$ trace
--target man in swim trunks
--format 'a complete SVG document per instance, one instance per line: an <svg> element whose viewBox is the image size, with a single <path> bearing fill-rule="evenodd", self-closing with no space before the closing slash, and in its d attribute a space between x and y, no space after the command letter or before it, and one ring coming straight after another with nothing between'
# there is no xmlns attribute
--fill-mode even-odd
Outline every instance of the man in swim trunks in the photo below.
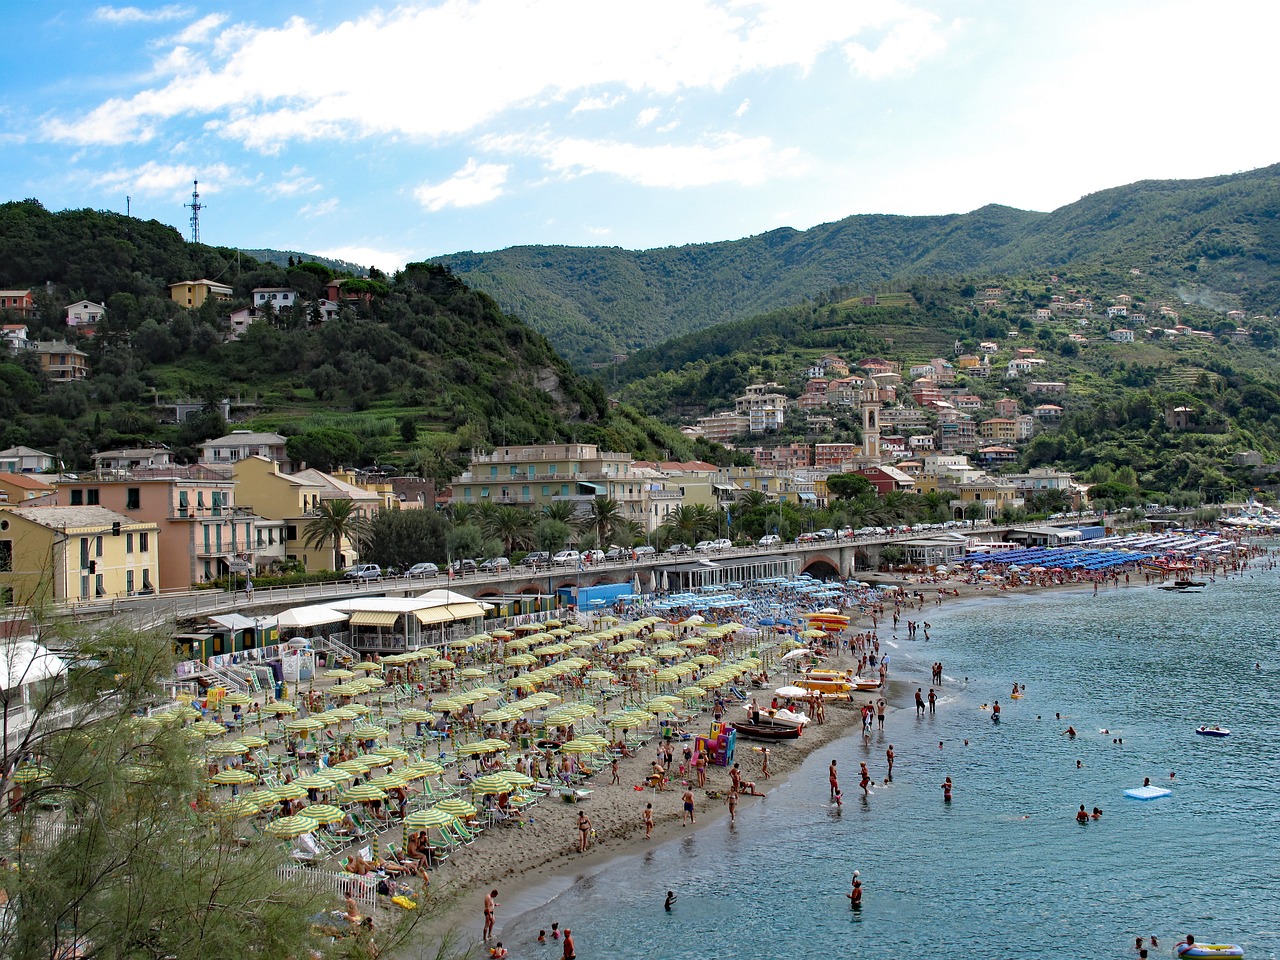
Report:
<svg viewBox="0 0 1280 960"><path fill-rule="evenodd" d="M915 694L915 703L918 717L923 716L925 707L922 688L918 688Z"/></svg>
<svg viewBox="0 0 1280 960"><path fill-rule="evenodd" d="M892 782L892 773L894 762L894 749L892 744L890 744L886 752L886 756L888 763L888 770L887 779Z"/></svg>
<svg viewBox="0 0 1280 960"><path fill-rule="evenodd" d="M1087 823L1089 819L1089 815L1082 803L1076 815L1076 819L1078 823Z"/></svg>
<svg viewBox="0 0 1280 960"><path fill-rule="evenodd" d="M952 799L952 795L953 785L951 777L947 776L941 786L943 793L945 803L950 803Z"/></svg>
<svg viewBox="0 0 1280 960"><path fill-rule="evenodd" d="M682 826L687 816L689 823L695 823L694 814L693 795L692 790L686 789L682 797L683 803Z"/></svg>
<svg viewBox="0 0 1280 960"><path fill-rule="evenodd" d="M495 909L499 904L495 901L498 891L495 889L484 897L484 926L482 939L487 940L491 938L494 926L494 915Z"/></svg>
<svg viewBox="0 0 1280 960"><path fill-rule="evenodd" d="M829 769L829 774L830 796L833 801L839 791L839 787L837 775L837 762L833 759L830 764Z"/></svg>
<svg viewBox="0 0 1280 960"><path fill-rule="evenodd" d="M653 817L652 803L648 802L642 816L642 820L645 831L645 840L651 839L654 822Z"/></svg>

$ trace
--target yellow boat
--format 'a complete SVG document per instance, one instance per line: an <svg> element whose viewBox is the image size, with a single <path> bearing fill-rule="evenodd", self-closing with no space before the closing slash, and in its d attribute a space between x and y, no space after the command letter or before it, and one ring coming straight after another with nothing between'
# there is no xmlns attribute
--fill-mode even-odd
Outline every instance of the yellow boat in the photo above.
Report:
<svg viewBox="0 0 1280 960"><path fill-rule="evenodd" d="M820 693L826 696L841 696L849 694L856 689L857 684L860 680L852 670L840 671L813 669L808 671L796 681L796 685L802 688Z"/></svg>

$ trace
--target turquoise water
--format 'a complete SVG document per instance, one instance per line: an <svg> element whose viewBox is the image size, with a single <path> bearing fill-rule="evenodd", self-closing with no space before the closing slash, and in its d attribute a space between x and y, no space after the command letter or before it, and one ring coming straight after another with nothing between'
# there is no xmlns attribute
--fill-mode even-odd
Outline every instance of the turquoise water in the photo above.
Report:
<svg viewBox="0 0 1280 960"><path fill-rule="evenodd" d="M1277 744L1280 740L1280 578L1273 570L1215 583L1200 594L1172 594L1145 587L997 598L924 609L932 640L893 641L895 712L867 750L857 736L822 749L768 798L740 804L737 827L721 823L612 864L499 930L514 958L552 955L532 941L553 920L574 928L579 957L641 958L980 957L1133 957L1134 936L1159 936L1162 956L1188 931L1204 942L1238 942L1249 958L1275 957L1280 948L1280 802L1277 796ZM917 721L909 701L935 659L943 661L946 680L936 716ZM895 783L855 798L857 762L867 760L876 779L884 778L886 744L896 746ZM1122 791L1147 777L1174 790L1173 797L1145 803L1123 798ZM845 804L839 812L827 803L826 766L834 756L844 772ZM862 911L851 912L846 898L853 869L861 870L865 893ZM1103 819L1079 826L1072 815L1081 803L1104 808ZM1193 735L1194 727L1218 722L1234 731L1224 740ZM956 782L954 803L944 806L939 785L947 775ZM996 726L980 705L1000 699L1003 721ZM661 909L666 889L675 889L680 900L671 915ZM1024 700L1007 700L1013 682L1027 685ZM1074 742L1062 733L1070 723L1080 734Z"/></svg>

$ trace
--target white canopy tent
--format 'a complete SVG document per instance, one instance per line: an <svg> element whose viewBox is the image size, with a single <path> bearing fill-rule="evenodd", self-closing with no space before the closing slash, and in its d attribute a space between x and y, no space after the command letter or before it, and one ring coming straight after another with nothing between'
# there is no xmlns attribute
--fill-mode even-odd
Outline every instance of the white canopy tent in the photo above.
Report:
<svg viewBox="0 0 1280 960"><path fill-rule="evenodd" d="M295 628L307 628L323 625L344 623L350 618L348 613L338 611L329 606L319 605L293 608L282 613L276 618L277 627L281 630Z"/></svg>

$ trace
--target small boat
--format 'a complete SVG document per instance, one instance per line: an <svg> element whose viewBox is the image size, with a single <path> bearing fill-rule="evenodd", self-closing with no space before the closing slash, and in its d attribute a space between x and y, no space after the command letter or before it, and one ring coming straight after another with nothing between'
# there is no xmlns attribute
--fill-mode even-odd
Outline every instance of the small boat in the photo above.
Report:
<svg viewBox="0 0 1280 960"><path fill-rule="evenodd" d="M1183 958L1241 958L1244 956L1242 947L1232 944L1203 944L1197 943L1189 945L1184 943L1175 946L1176 956Z"/></svg>
<svg viewBox="0 0 1280 960"><path fill-rule="evenodd" d="M863 678L855 676L853 679L855 690L865 692L869 692L877 690L881 688L881 682L879 678Z"/></svg>
<svg viewBox="0 0 1280 960"><path fill-rule="evenodd" d="M747 722L732 722L731 726L741 736L747 739L766 741L778 741L798 739L801 734L801 727L775 721L762 715L757 723Z"/></svg>
<svg viewBox="0 0 1280 960"><path fill-rule="evenodd" d="M784 708L774 710L763 708L758 708L759 718L762 722L766 720L776 723L801 728L809 722L810 718L802 712L797 712ZM750 702L742 705L749 715L753 709Z"/></svg>
<svg viewBox="0 0 1280 960"><path fill-rule="evenodd" d="M852 670L840 671L811 669L804 674L796 681L796 685L806 690L820 693L826 696L844 696L856 689L856 683L858 679Z"/></svg>
<svg viewBox="0 0 1280 960"><path fill-rule="evenodd" d="M1212 726L1202 726L1196 729L1195 733L1199 735L1215 737L1225 737L1230 736L1230 730L1216 725Z"/></svg>

